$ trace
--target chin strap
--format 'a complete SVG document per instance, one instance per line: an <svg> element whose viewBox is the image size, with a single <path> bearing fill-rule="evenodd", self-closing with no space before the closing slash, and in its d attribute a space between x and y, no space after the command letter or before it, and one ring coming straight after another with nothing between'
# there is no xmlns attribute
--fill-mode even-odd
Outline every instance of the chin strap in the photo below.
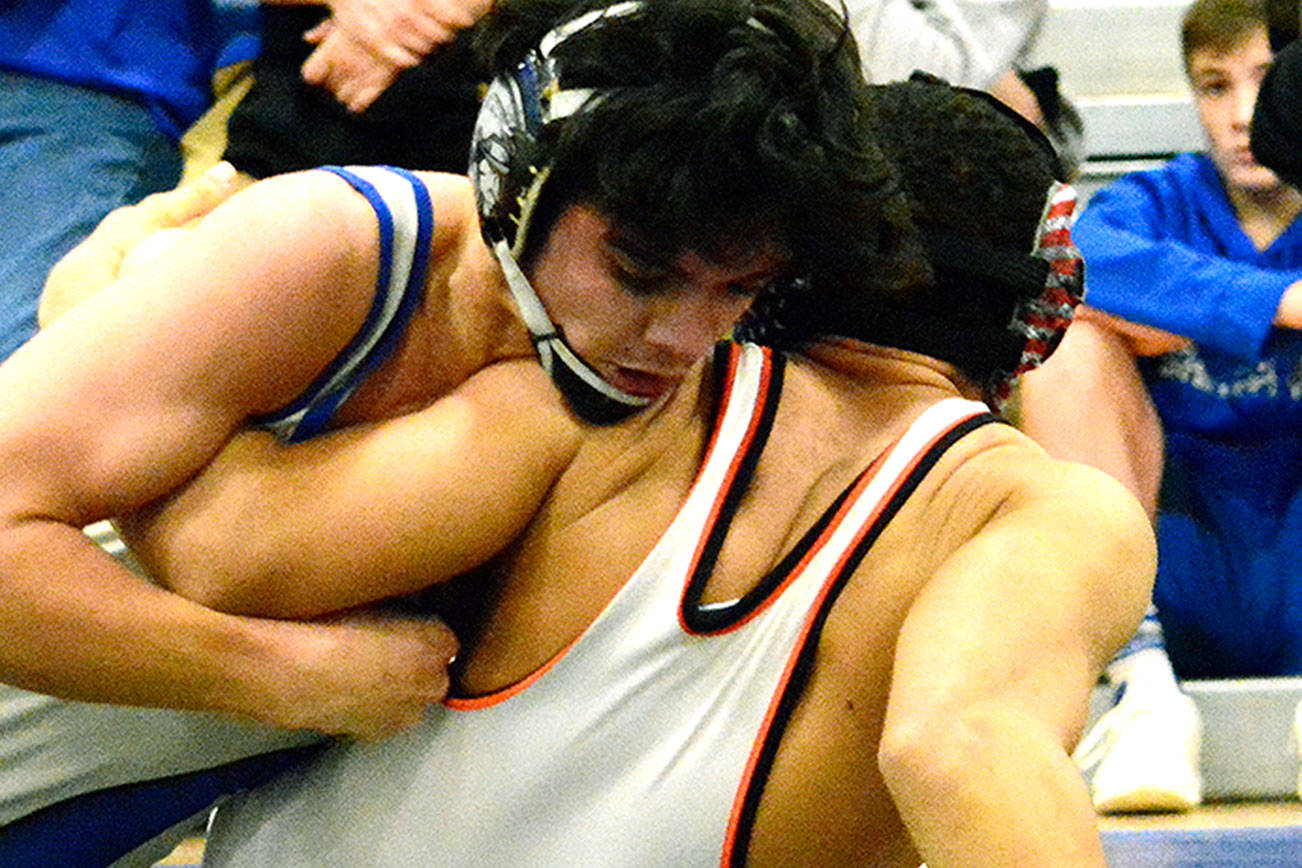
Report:
<svg viewBox="0 0 1302 868"><path fill-rule="evenodd" d="M622 420L651 403L649 398L627 393L608 383L573 351L548 316L536 293L503 239L493 243L493 251L502 268L513 299L538 353L540 363L576 414L585 421L600 425L611 424Z"/></svg>
<svg viewBox="0 0 1302 868"><path fill-rule="evenodd" d="M532 286L518 264L530 227L533 210L550 169L545 165L533 168L518 152L520 139L535 141L543 126L594 106L604 94L588 88L562 88L553 49L568 37L604 19L626 17L642 8L641 0L628 0L581 15L547 33L535 51L530 52L511 76L503 76L491 84L475 128L470 169L487 240L504 273L512 297L535 346L541 364L576 415L592 424L610 424L621 420L651 403L649 398L628 394L606 382L571 348L547 314ZM513 194L504 189L514 164L531 166L532 179L525 190Z"/></svg>

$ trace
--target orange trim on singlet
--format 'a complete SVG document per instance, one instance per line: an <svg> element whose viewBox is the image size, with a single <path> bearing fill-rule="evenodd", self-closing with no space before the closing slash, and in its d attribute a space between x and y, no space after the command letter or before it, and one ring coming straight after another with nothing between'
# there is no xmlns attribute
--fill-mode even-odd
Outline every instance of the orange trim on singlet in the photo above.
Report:
<svg viewBox="0 0 1302 868"><path fill-rule="evenodd" d="M548 660L532 672L520 680L499 690L473 697L446 697L441 704L454 711L471 711L489 708L515 696L534 684L556 665L587 633L585 629Z"/></svg>
<svg viewBox="0 0 1302 868"><path fill-rule="evenodd" d="M683 613L683 600L726 499L731 491L735 479L753 444L767 404L773 398L769 394L773 365L772 349L761 347L763 353L759 384L746 433L732 457L726 473L716 493L707 518L699 534L695 550L687 568L677 613L680 628L688 634L697 635L686 623ZM698 481L713 457L718 435L732 400L734 376L742 350L735 346L731 351L728 365L726 401L723 405L709 443L708 451L697 477Z"/></svg>
<svg viewBox="0 0 1302 868"><path fill-rule="evenodd" d="M846 545L833 569L829 571L816 598L810 607L797 641L792 647L782 674L770 700L765 716L752 744L746 767L736 791L719 863L726 868L732 863L734 848L743 817L746 800L772 727L797 665L830 592L863 539L876 525L882 514L917 467L956 426L979 414L975 412L951 423L929 440L900 471L891 486L878 501L869 516L865 517L853 539ZM866 474L842 508L833 523L839 526L847 509L851 507L871 477L875 476L886 456L898 446L903 434L872 462L878 468ZM807 556L763 605L767 606L802 570L809 558ZM831 531L830 527L811 550L822 547Z"/></svg>
<svg viewBox="0 0 1302 868"><path fill-rule="evenodd" d="M473 697L446 697L441 703L450 710L464 712L486 709L499 704L521 693L539 680L559 662L588 632L590 624L548 660L525 677L499 690ZM741 355L741 349L735 346L730 349L723 389L720 400L719 424L715 424L707 445L706 456L693 483L693 489L708 465L716 447L722 421L732 400L734 377ZM764 347L764 365L762 375L760 397L766 396L772 364L772 351ZM754 436L755 428L761 413L755 413L740 452L743 456ZM737 459L733 464L721 490L726 492L736 474ZM721 505L717 497L707 527L711 527ZM700 556L701 541L692 562L693 570ZM643 567L640 563L634 575ZM679 616L681 624L681 606ZM604 608L598 618L605 612Z"/></svg>

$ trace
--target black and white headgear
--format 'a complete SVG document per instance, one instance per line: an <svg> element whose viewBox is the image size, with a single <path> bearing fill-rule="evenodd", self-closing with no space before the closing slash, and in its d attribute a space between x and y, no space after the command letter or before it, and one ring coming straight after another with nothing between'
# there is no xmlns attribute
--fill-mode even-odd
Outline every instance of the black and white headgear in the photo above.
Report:
<svg viewBox="0 0 1302 868"><path fill-rule="evenodd" d="M590 108L602 99L600 90L563 87L561 68L553 54L555 48L576 32L610 19L627 16L643 8L640 0L630 0L578 16L548 32L511 73L498 76L488 88L473 132L469 174L476 194L483 235L502 268L511 293L536 348L540 362L576 414L593 424L610 424L623 419L650 403L647 397L629 394L606 382L571 349L546 312L538 296L519 266L535 208L550 168L539 154L539 133L548 124Z"/></svg>

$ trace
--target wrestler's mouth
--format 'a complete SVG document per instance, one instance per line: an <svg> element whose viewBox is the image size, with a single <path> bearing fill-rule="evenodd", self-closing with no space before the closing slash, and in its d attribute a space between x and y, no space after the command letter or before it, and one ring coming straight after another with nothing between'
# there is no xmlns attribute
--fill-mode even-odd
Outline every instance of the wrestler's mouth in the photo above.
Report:
<svg viewBox="0 0 1302 868"><path fill-rule="evenodd" d="M621 366L617 366L607 378L611 385L630 395L646 398L657 398L673 389L681 379L681 375L672 376L662 373Z"/></svg>

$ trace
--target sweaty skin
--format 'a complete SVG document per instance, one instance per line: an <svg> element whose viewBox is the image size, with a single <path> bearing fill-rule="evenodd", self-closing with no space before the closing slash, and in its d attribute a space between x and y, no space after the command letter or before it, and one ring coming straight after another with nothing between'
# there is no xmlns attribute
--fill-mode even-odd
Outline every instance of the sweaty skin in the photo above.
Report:
<svg viewBox="0 0 1302 868"><path fill-rule="evenodd" d="M456 647L446 629L432 622L369 618L363 623L308 625L218 615L143 582L86 541L80 528L102 519L136 514L182 488L257 416L279 409L304 391L359 330L373 299L378 257L377 222L373 209L341 178L322 172L304 172L261 181L218 205L165 254L73 305L0 368L0 483L0 569L6 593L0 601L0 627L10 639L0 653L0 673L6 683L68 698L227 711L283 726L362 735L380 735L413 722L447 687L440 665ZM334 421L341 426L398 416L426 405L495 360L535 358L531 344L508 296L499 267L483 243L467 178L424 173L436 215L425 296L396 350L346 402ZM557 324L576 333L575 348L600 369L655 370L661 394L750 303L733 285L769 267L752 262L691 273L684 286L670 297L626 293L614 268L600 265L610 237L579 204L563 210L538 262L553 266L554 276L537 281L544 303L567 292L583 293L595 303ZM113 273L122 258L107 255L99 239L69 265L66 277ZM683 332L670 327L687 308L708 325ZM126 212L125 223L150 224L149 208ZM107 679L103 660L124 661ZM69 619L89 606L95 619ZM616 312L599 303L614 298L622 303ZM198 667L183 662L190 653L205 662ZM192 647L171 653L183 635Z"/></svg>

